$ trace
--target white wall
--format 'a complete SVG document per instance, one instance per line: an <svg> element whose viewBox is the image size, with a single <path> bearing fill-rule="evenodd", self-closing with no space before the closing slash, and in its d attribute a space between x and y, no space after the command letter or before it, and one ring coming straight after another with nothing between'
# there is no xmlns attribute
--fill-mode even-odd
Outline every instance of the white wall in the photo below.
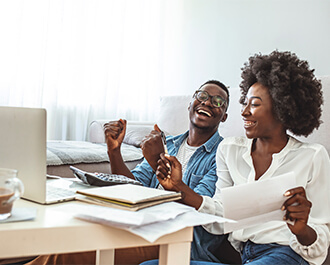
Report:
<svg viewBox="0 0 330 265"><path fill-rule="evenodd" d="M256 53L269 53L275 49L282 51L288 50L296 53L299 58L307 60L315 71L316 75L330 75L330 0L183 0L171 4L173 19L182 20L183 24L179 26L175 23L167 25L167 35L164 42L169 48L164 56L164 74L162 78L163 95L191 94L204 82L209 79L217 79L232 87L238 87L240 80L240 69L250 56ZM179 5L184 7L182 13L177 13L175 9Z"/></svg>

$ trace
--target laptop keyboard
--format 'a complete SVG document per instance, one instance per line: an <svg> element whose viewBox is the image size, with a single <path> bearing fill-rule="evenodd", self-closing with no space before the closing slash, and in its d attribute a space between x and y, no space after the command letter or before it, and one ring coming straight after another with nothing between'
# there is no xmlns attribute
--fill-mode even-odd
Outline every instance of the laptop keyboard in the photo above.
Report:
<svg viewBox="0 0 330 265"><path fill-rule="evenodd" d="M75 197L76 193L75 191L58 187L50 185L47 185L47 201L54 201L58 199L68 198L73 197Z"/></svg>
<svg viewBox="0 0 330 265"><path fill-rule="evenodd" d="M67 179L63 178L53 179L48 178L47 180L46 195L46 201L50 203L58 201L59 202L65 200L70 200L75 198L77 194L76 195L76 190L85 189L90 187L81 183L80 181L76 181L76 179Z"/></svg>

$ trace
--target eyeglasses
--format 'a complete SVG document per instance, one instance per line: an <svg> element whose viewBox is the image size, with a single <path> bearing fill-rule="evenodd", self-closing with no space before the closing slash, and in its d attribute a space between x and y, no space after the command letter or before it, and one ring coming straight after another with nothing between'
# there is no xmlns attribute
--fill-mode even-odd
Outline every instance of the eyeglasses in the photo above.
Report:
<svg viewBox="0 0 330 265"><path fill-rule="evenodd" d="M210 97L212 105L212 106L218 108L225 106L227 104L226 100L222 98L222 97L218 95L212 96L208 94L208 92L200 90L197 90L194 94L194 96L192 96L198 100L198 101L203 102L207 101Z"/></svg>

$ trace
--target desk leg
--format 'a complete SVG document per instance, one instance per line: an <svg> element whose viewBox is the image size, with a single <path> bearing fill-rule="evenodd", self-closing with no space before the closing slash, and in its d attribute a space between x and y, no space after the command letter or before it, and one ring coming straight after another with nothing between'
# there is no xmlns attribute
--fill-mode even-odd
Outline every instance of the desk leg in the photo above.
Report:
<svg viewBox="0 0 330 265"><path fill-rule="evenodd" d="M96 260L95 265L114 265L114 253L115 253L114 249L109 249L107 250L97 250L96 253Z"/></svg>
<svg viewBox="0 0 330 265"><path fill-rule="evenodd" d="M160 245L159 264L160 265L189 265L190 263L190 254L191 244L192 243L189 242L185 243L174 244L164 245Z"/></svg>

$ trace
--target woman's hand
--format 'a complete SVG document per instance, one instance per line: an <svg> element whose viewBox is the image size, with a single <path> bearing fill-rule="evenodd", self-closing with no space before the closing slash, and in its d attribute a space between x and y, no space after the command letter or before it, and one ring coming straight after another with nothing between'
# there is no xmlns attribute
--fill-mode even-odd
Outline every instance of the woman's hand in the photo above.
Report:
<svg viewBox="0 0 330 265"><path fill-rule="evenodd" d="M145 137L142 141L140 146L142 150L143 154L143 155L148 162L151 167L156 171L157 167L157 162L160 158L160 153L164 153L164 149L163 144L159 127L155 123L154 127L154 131L153 129L150 134Z"/></svg>
<svg viewBox="0 0 330 265"><path fill-rule="evenodd" d="M304 187L296 187L298 188L291 189L285 192L284 196L291 197L284 202L282 209L283 211L287 210L284 217L284 221L285 220L293 221L290 223L289 221L287 224L292 233L295 234L299 242L304 245L309 245L313 243L316 239L316 233L312 228L307 225L308 221L309 215L312 205L312 203L307 199Z"/></svg>
<svg viewBox="0 0 330 265"><path fill-rule="evenodd" d="M126 131L126 120L121 119L117 121L111 121L108 123L104 124L104 128L105 140L108 148L108 152L110 152L114 150L119 149L123 141Z"/></svg>
<svg viewBox="0 0 330 265"><path fill-rule="evenodd" d="M157 165L156 175L160 183L164 188L164 189L169 190L179 191L182 189L178 188L182 185L184 185L182 181L182 167L178 160L173 156L171 156L167 154L162 153L160 156L161 158L157 161L158 167Z"/></svg>

